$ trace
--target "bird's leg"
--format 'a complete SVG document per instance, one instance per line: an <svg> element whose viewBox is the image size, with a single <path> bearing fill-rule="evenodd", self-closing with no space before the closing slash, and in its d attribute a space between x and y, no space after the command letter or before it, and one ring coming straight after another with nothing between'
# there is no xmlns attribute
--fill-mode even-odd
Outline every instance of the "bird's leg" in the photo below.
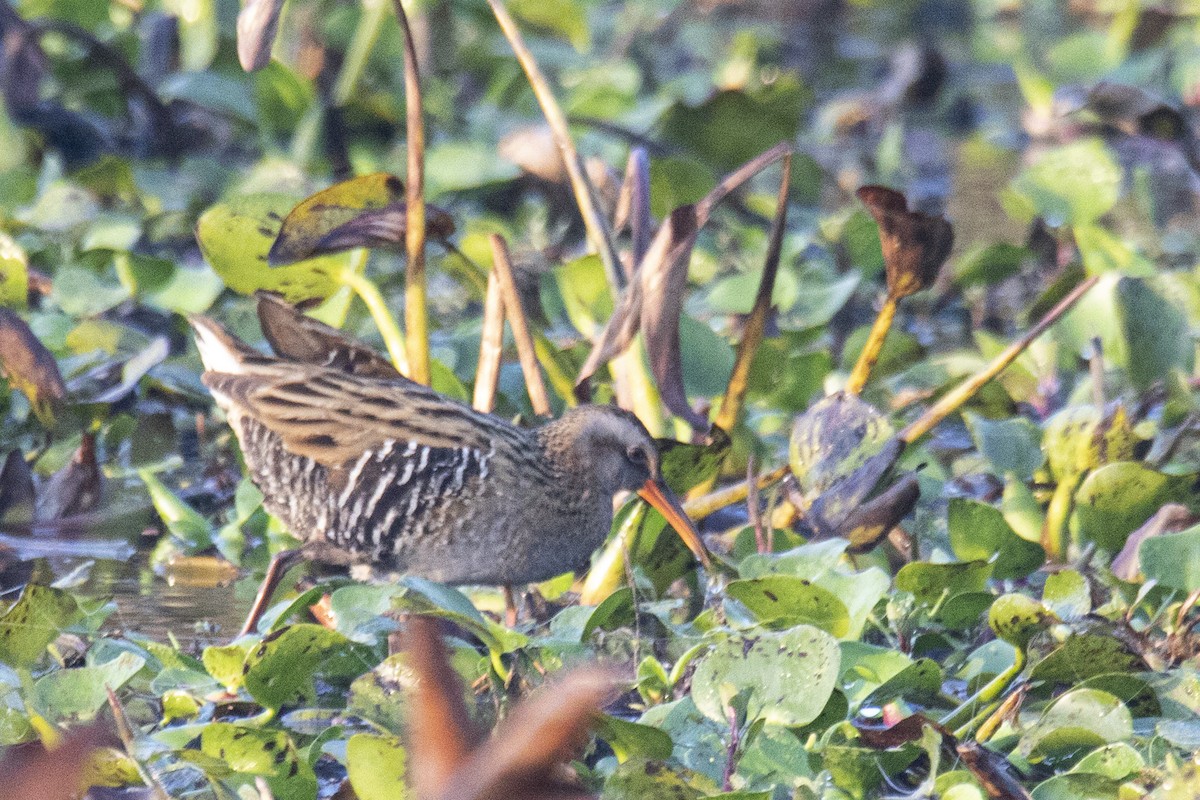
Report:
<svg viewBox="0 0 1200 800"><path fill-rule="evenodd" d="M255 629L267 607L274 591L288 570L303 559L302 551L298 549L281 551L273 556L245 622L238 636L244 636Z"/></svg>
<svg viewBox="0 0 1200 800"><path fill-rule="evenodd" d="M514 590L512 584L503 584L502 589L505 605L505 624L509 627L515 627L518 619L518 610Z"/></svg>

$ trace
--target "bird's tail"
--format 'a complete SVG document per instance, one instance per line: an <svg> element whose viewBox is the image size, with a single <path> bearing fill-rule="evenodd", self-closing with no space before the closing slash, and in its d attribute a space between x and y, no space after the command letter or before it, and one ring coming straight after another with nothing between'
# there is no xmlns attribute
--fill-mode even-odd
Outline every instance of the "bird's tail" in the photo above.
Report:
<svg viewBox="0 0 1200 800"><path fill-rule="evenodd" d="M205 371L235 375L244 373L247 361L261 359L262 354L231 333L224 326L205 316L192 314L187 317L195 332L195 340Z"/></svg>

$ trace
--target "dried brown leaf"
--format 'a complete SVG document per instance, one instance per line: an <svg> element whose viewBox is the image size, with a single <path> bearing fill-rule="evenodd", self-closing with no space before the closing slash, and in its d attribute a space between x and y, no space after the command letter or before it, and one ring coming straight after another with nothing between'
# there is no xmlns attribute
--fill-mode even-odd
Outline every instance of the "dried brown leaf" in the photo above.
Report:
<svg viewBox="0 0 1200 800"><path fill-rule="evenodd" d="M1133 582L1141 580L1141 568L1138 553L1141 543L1150 538L1164 534L1178 532L1195 523L1196 518L1186 506L1174 503L1170 503L1162 507L1148 520L1128 537L1122 549L1111 564L1111 572L1123 581Z"/></svg>
<svg viewBox="0 0 1200 800"><path fill-rule="evenodd" d="M58 520L89 511L98 506L103 491L103 477L96 458L95 435L91 433L84 433L79 447L69 462L49 479L37 498L35 517L38 521Z"/></svg>
<svg viewBox="0 0 1200 800"><path fill-rule="evenodd" d="M66 395L66 388L56 361L51 353L37 338L23 319L11 310L0 307L0 371L14 387L20 389L29 399L35 413L44 426L51 427Z"/></svg>
<svg viewBox="0 0 1200 800"><path fill-rule="evenodd" d="M304 314L277 294L261 291L256 293L258 315L263 334L277 355L283 358L301 362L329 366L351 374L375 378L402 379L401 375L389 361L374 350L323 323Z"/></svg>
<svg viewBox="0 0 1200 800"><path fill-rule="evenodd" d="M920 291L933 283L953 244L953 233L950 223L942 216L935 217L908 210L907 200L902 193L882 186L864 186L857 191L857 195L878 223L887 279L888 293L891 298L899 299Z"/></svg>
<svg viewBox="0 0 1200 800"><path fill-rule="evenodd" d="M0 470L0 520L10 524L29 524L34 518L34 510L36 493L31 470L22 453L17 449L8 453Z"/></svg>
<svg viewBox="0 0 1200 800"><path fill-rule="evenodd" d="M271 50L277 34L278 23L284 0L247 0L237 18L237 46L239 61L245 71L252 72L265 67L271 60Z"/></svg>

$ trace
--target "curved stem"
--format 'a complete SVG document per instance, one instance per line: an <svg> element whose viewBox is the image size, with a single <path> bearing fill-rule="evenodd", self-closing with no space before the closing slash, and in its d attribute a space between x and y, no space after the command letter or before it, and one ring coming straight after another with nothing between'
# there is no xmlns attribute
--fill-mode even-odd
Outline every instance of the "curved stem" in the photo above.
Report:
<svg viewBox="0 0 1200 800"><path fill-rule="evenodd" d="M348 286L362 299L373 319L383 339L392 362L401 373L407 377L409 373L409 365L406 354L406 348L404 336L375 284L353 268L346 268L341 275L341 281Z"/></svg>
<svg viewBox="0 0 1200 800"><path fill-rule="evenodd" d="M939 721L942 726L952 728L973 721L971 712L982 704L989 705L987 712L991 712L990 706L1009 686L1023 670L1026 662L1025 650L1017 647L1013 664L994 678L964 702L956 709L945 716ZM956 729L955 736L960 735Z"/></svg>

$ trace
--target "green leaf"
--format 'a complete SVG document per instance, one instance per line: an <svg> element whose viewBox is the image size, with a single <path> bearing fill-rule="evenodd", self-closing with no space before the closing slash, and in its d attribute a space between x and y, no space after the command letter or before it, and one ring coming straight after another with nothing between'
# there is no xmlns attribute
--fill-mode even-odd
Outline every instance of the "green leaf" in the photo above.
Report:
<svg viewBox="0 0 1200 800"><path fill-rule="evenodd" d="M28 668L37 662L48 646L61 632L80 618L82 614L74 597L69 593L56 589L31 583L26 585L17 601L0 618L0 661L17 668Z"/></svg>
<svg viewBox="0 0 1200 800"><path fill-rule="evenodd" d="M1063 621L1079 620L1091 611L1091 590L1087 579L1077 571L1072 569L1065 569L1048 575L1043 590L1042 603Z"/></svg>
<svg viewBox="0 0 1200 800"><path fill-rule="evenodd" d="M246 656L244 686L251 696L266 708L277 709L286 704L315 698L314 678L319 674L326 678L357 676L368 670L373 661L367 650L339 633L314 624L296 624L270 634Z"/></svg>
<svg viewBox="0 0 1200 800"><path fill-rule="evenodd" d="M1148 580L1154 580L1166 587L1190 593L1200 587L1200 526L1194 526L1178 533L1164 534L1150 538L1141 543L1138 553L1142 572Z"/></svg>
<svg viewBox="0 0 1200 800"><path fill-rule="evenodd" d="M1031 479L1035 470L1039 469L1045 461L1045 456L1041 449L1041 432L1032 422L1020 417L997 420L992 420L971 412L965 412L964 418L973 440L981 455L987 459L996 475L1003 476L1012 473L1023 480Z"/></svg>
<svg viewBox="0 0 1200 800"><path fill-rule="evenodd" d="M1012 182L1011 187L1031 204L1034 210L1052 226L1073 225L1093 222L1111 209L1119 198L1124 172L1105 144L1099 138L1089 138L1045 151Z"/></svg>
<svg viewBox="0 0 1200 800"><path fill-rule="evenodd" d="M1194 348L1189 320L1178 306L1167 299L1148 281L1134 278L1122 278L1115 287L1121 324L1127 344L1129 356L1127 368L1130 379L1136 388L1145 390L1176 368L1190 374L1194 361Z"/></svg>
<svg viewBox="0 0 1200 800"><path fill-rule="evenodd" d="M1116 673L1130 673L1136 671L1141 663L1140 657L1114 636L1095 633L1075 633L1035 665L1030 672L1031 678L1053 684L1075 685L1092 677Z"/></svg>
<svg viewBox="0 0 1200 800"><path fill-rule="evenodd" d="M213 545L215 531L205 517L172 492L148 469L138 470L138 475L146 486L156 510L171 534L179 538L193 551L203 550Z"/></svg>
<svg viewBox="0 0 1200 800"><path fill-rule="evenodd" d="M831 592L804 579L785 575L775 575L755 579L734 581L726 587L728 597L741 603L765 626L775 628L792 627L799 624L810 624L840 638L848 634L850 621L846 606Z"/></svg>
<svg viewBox="0 0 1200 800"><path fill-rule="evenodd" d="M944 596L952 598L960 594L984 591L994 566L981 560L962 563L950 563L938 564L926 562L913 562L906 565L896 574L895 583L897 589L911 593L920 603L933 604Z"/></svg>
<svg viewBox="0 0 1200 800"><path fill-rule="evenodd" d="M1136 462L1121 461L1103 466L1089 473L1075 493L1074 503L1075 509L1074 530L1082 539L1094 542L1111 553L1120 552L1130 534L1144 523L1165 504L1173 502L1186 502L1192 497L1191 488L1193 480L1192 476L1168 476Z"/></svg>
<svg viewBox="0 0 1200 800"><path fill-rule="evenodd" d="M235 772L255 776L264 776L276 800L309 800L316 796L317 784L315 775L307 760L301 758L294 743L285 732L268 730L214 721L203 727L200 737L200 752L205 756L218 760Z"/></svg>
<svg viewBox="0 0 1200 800"><path fill-rule="evenodd" d="M1045 553L1041 545L1027 541L1015 533L1004 517L1002 511L988 504L964 498L952 498L949 503L948 528L950 542L956 556L964 561L988 561L994 558L994 578L1006 579L1026 577L1040 567L1045 560Z"/></svg>
<svg viewBox="0 0 1200 800"><path fill-rule="evenodd" d="M28 297L28 260L23 248L6 233L0 232L0 306L21 309L25 308Z"/></svg>
<svg viewBox="0 0 1200 800"><path fill-rule="evenodd" d="M292 197L279 194L256 194L236 196L207 210L198 220L196 234L204 257L229 288L248 296L261 289L279 292L290 302L329 297L341 286L339 275L349 264L349 256L345 254L322 256L295 264L274 268L268 265L268 254L286 216L295 204Z"/></svg>
<svg viewBox="0 0 1200 800"><path fill-rule="evenodd" d="M101 665L57 670L42 677L34 683L30 696L30 702L42 715L50 719L75 722L91 720L108 701L106 686L115 692L145 666L145 659L132 653L126 652Z"/></svg>
<svg viewBox="0 0 1200 800"><path fill-rule="evenodd" d="M633 757L657 760L665 760L671 757L674 746L670 734L655 727L623 720L608 715L600 714L592 726L594 734L609 745L621 763Z"/></svg>
<svg viewBox="0 0 1200 800"><path fill-rule="evenodd" d="M358 800L401 800L410 794L406 781L407 765L407 754L399 738L360 733L350 737L346 744L346 765L350 783Z"/></svg>
<svg viewBox="0 0 1200 800"><path fill-rule="evenodd" d="M745 632L722 637L700 661L692 678L692 698L699 710L712 720L727 723L730 702L743 703L747 721L762 720L769 724L796 726L807 724L818 716L832 693L837 678L840 656L838 644L831 635L812 626L800 625L781 632ZM801 680L805 688L803 692L795 691Z"/></svg>
<svg viewBox="0 0 1200 800"><path fill-rule="evenodd" d="M1113 695L1095 689L1075 689L1057 698L1036 723L1022 735L1017 749L1023 756L1035 762L1047 758L1071 757L1100 746L1130 739L1133 733L1132 718L1124 704Z"/></svg>

